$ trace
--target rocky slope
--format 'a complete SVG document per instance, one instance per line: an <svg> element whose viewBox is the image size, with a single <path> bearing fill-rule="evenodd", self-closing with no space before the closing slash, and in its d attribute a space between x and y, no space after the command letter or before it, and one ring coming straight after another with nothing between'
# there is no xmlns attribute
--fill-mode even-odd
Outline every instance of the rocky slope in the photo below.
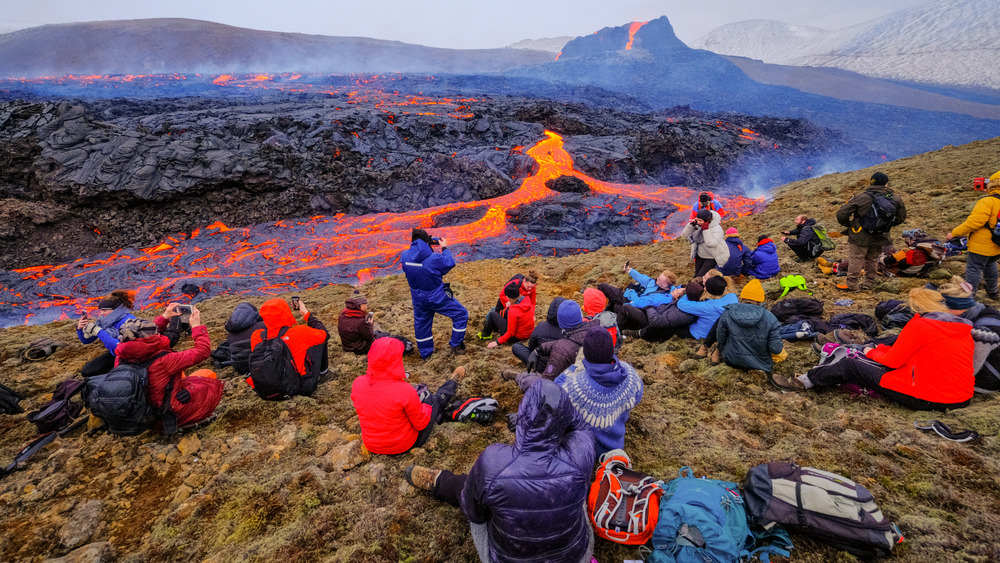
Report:
<svg viewBox="0 0 1000 563"><path fill-rule="evenodd" d="M447 425L438 429L426 447L401 456L370 456L360 448L358 423L348 398L351 381L366 370L364 359L340 353L335 334L330 342L334 377L311 397L264 404L226 368L219 373L227 381L218 421L192 435L169 439L148 433L132 438L114 438L100 432L70 434L53 443L19 471L0 480L0 560L43 561L71 554L65 561L359 561L472 561L475 552L461 513L412 490L401 478L406 464L418 463L466 471L486 444L514 440L504 426ZM668 479L684 464L709 477L740 481L751 466L770 460L791 460L850 476L870 489L884 512L901 527L906 539L892 558L902 563L934 561L990 561L1000 559L1000 496L995 485L1000 476L1000 403L995 397L977 396L969 407L945 413L911 412L880 401L840 393L778 393L752 375L694 358L695 343L674 341L657 344L626 342L619 355L642 372L647 392L627 424L626 446L637 468ZM602 282L625 284L619 268L625 259L646 273L668 268L689 276L688 247L682 240L648 246L604 249L587 255L473 262L459 265L448 277L477 324L495 301L496 290L513 273L536 267L545 276L539 286L540 308L556 295L579 299L581 287ZM906 225L941 234L961 221L980 194L971 191L971 177L993 174L1000 159L1000 138L881 164L911 213ZM24 393L28 410L42 404L55 385L101 351L77 344L71 321L0 330L0 381ZM808 212L830 227L837 205L863 186L875 167L783 185L767 210L732 222L747 239L788 228L797 213ZM515 409L521 394L499 374L515 363L505 347L495 351L470 340L468 354L460 359L437 353L429 362L405 359L412 381L437 386L460 362L469 368L460 393L492 395L506 412ZM853 294L854 306L836 307L832 301L845 297L810 264L797 263L783 248L779 252L784 273L802 273L829 312L871 312L876 301L897 297L927 280L888 279L871 294ZM411 335L411 309L403 277L378 278L360 287L389 330ZM333 286L300 294L311 310L331 327L351 287ZM952 443L913 428L913 419L938 418L959 428L974 428L985 436L980 442ZM0 416L0 452L7 458L36 433L22 416ZM796 535L792 561L856 561L853 557ZM240 297L222 297L200 304L214 343L223 337L222 325ZM17 349L40 335L68 343L46 361L25 363L16 357ZM789 344L790 358L776 369L785 374L800 372L817 361L808 344ZM600 562L635 558L635 550L599 540L595 553ZM439 344L447 338L448 323L439 322L434 333ZM962 272L960 257L944 262L945 271ZM764 282L770 300L778 296L778 283Z"/></svg>

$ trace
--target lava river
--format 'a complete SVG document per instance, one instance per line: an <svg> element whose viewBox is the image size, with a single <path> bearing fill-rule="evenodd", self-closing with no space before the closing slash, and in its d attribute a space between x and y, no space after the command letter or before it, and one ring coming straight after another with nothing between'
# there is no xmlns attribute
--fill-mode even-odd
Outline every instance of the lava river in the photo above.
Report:
<svg viewBox="0 0 1000 563"><path fill-rule="evenodd" d="M409 229L422 227L447 240L459 261L515 256L521 254L552 254L552 246L511 221L511 212L527 206L553 201L560 195L546 187L546 182L564 176L573 176L587 183L594 208L586 210L585 222L596 212L627 218L636 237L630 242L637 243L666 239L680 230L697 192L687 188L605 183L576 171L559 135L546 131L546 137L526 152L537 162L537 170L512 193L492 199L456 203L403 213L382 213L354 217L338 214L231 229L218 222L188 234L168 237L156 247L122 250L58 265L45 265L0 272L0 326L42 323L74 316L96 306L96 302L115 288L136 290L136 306L144 309L161 307L171 301L190 302L221 294L271 295L337 283L356 283L376 276L399 272L399 254L409 246ZM751 213L761 201L737 196L722 199L731 216ZM587 250L568 248L565 252Z"/></svg>

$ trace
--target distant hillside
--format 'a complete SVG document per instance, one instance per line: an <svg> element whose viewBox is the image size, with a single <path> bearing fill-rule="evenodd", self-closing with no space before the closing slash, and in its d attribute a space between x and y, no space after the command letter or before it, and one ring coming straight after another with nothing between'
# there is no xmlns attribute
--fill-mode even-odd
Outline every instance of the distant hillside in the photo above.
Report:
<svg viewBox="0 0 1000 563"><path fill-rule="evenodd" d="M864 24L831 31L763 20L737 22L720 27L694 42L692 46L723 54L753 58L782 65L835 67L871 76L923 83L1000 89L1000 68L995 64L1000 58L1000 4L993 0L954 0L901 11Z"/></svg>
<svg viewBox="0 0 1000 563"><path fill-rule="evenodd" d="M560 36L560 37L537 39L528 39L520 41L510 45L509 48L518 49L530 49L558 53L570 41L575 38L568 36Z"/></svg>
<svg viewBox="0 0 1000 563"><path fill-rule="evenodd" d="M171 18L159 19L109 21L40 26L0 35L0 76L25 77L74 74L108 74L203 73L298 71L341 73L368 72L470 73L493 72L553 60L551 53L524 49L451 50L359 37L337 37L260 31L196 20Z"/></svg>

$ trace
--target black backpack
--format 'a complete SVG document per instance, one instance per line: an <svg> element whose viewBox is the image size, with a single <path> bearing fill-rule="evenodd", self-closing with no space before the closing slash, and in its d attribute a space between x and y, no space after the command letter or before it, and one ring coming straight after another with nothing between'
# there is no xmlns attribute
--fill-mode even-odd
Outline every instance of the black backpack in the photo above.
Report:
<svg viewBox="0 0 1000 563"><path fill-rule="evenodd" d="M898 205L894 198L893 194L885 195L879 192L868 192L872 200L871 206L867 212L859 217L860 227L867 232L873 234L880 234L887 233L895 223L897 209Z"/></svg>
<svg viewBox="0 0 1000 563"><path fill-rule="evenodd" d="M22 396L12 389L0 383L0 414L18 414L24 412L18 403L24 398Z"/></svg>
<svg viewBox="0 0 1000 563"><path fill-rule="evenodd" d="M816 299L810 298L789 298L778 301L772 306L771 311L780 322L784 323L791 317L796 315L804 317L822 317L824 307L822 302Z"/></svg>
<svg viewBox="0 0 1000 563"><path fill-rule="evenodd" d="M148 368L153 362L170 352L164 351L139 364L131 364L121 363L106 374L97 375L86 379L85 402L91 413L104 421L110 433L123 436L132 436L140 434L149 427L156 414L148 399L147 389L148 379ZM172 381L164 394L164 407L168 411L173 387Z"/></svg>
<svg viewBox="0 0 1000 563"><path fill-rule="evenodd" d="M290 327L283 327L274 338L267 338L267 328L263 332L263 340L249 354L249 377L245 380L263 400L284 400L303 392L302 383L302 377L297 370L290 350L282 338Z"/></svg>

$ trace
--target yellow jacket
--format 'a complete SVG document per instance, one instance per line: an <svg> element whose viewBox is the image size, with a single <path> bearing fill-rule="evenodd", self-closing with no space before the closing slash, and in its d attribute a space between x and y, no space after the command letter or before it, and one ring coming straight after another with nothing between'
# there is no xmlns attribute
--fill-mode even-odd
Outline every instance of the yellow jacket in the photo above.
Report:
<svg viewBox="0 0 1000 563"><path fill-rule="evenodd" d="M979 199L966 220L952 231L952 236L968 236L968 251L983 256L993 256L1000 255L1000 247L992 242L991 235L991 229L997 224L997 217L1000 212L1000 198L991 196L1000 194L1000 188L990 191L990 196Z"/></svg>

